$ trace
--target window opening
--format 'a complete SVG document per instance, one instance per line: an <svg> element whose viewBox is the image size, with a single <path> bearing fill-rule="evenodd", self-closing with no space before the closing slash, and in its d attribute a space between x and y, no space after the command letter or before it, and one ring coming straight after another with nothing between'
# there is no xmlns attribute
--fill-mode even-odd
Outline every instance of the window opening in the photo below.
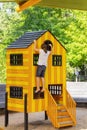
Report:
<svg viewBox="0 0 87 130"><path fill-rule="evenodd" d="M51 94L54 95L61 95L62 93L62 84L52 84L48 85L48 88Z"/></svg>
<svg viewBox="0 0 87 130"><path fill-rule="evenodd" d="M19 66L23 65L23 54L10 54L10 65L15 66Z"/></svg>
<svg viewBox="0 0 87 130"><path fill-rule="evenodd" d="M10 86L10 98L15 98L22 99L23 97L23 88L22 87Z"/></svg>
<svg viewBox="0 0 87 130"><path fill-rule="evenodd" d="M62 55L53 55L52 58L52 65L55 66L62 66Z"/></svg>
<svg viewBox="0 0 87 130"><path fill-rule="evenodd" d="M33 65L36 66L37 66L38 58L39 58L39 54L33 54Z"/></svg>

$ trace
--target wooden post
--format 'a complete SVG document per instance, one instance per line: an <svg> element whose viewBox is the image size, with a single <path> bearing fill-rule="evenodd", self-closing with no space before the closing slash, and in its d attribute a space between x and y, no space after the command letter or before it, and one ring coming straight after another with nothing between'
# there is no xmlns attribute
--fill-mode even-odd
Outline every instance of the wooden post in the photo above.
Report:
<svg viewBox="0 0 87 130"><path fill-rule="evenodd" d="M8 92L6 92L5 95L5 124L6 128L8 124L8 112L7 108L8 102Z"/></svg>
<svg viewBox="0 0 87 130"><path fill-rule="evenodd" d="M47 112L45 110L45 120L48 120Z"/></svg>
<svg viewBox="0 0 87 130"><path fill-rule="evenodd" d="M24 130L28 130L28 119L27 106L27 94L25 94L24 97Z"/></svg>

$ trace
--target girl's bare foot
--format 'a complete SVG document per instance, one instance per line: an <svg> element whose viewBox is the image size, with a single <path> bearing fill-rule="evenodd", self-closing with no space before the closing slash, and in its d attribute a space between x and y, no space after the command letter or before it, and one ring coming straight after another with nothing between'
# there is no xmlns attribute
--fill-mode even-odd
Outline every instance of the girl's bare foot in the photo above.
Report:
<svg viewBox="0 0 87 130"><path fill-rule="evenodd" d="M46 89L42 88L41 92L44 92L45 90Z"/></svg>
<svg viewBox="0 0 87 130"><path fill-rule="evenodd" d="M40 92L40 89L36 89L35 92L36 93Z"/></svg>

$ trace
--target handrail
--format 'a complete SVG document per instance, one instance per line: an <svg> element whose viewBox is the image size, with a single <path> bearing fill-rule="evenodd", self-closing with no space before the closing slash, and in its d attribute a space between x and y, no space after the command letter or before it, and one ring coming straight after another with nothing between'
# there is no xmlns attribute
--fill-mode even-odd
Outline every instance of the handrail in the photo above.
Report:
<svg viewBox="0 0 87 130"><path fill-rule="evenodd" d="M58 106L52 95L50 94L49 90L47 90L48 100L48 102L47 113L51 121L54 126L55 127L59 128L60 126L58 123L58 119L57 121L58 117ZM66 105L64 106L72 120L74 125L76 125L76 104L74 100L70 95L66 89Z"/></svg>
<svg viewBox="0 0 87 130"><path fill-rule="evenodd" d="M66 89L66 106L65 106L67 110L73 121L76 126L76 103L69 93L68 92Z"/></svg>
<svg viewBox="0 0 87 130"><path fill-rule="evenodd" d="M57 108L57 105L53 97L50 93L49 90L47 90L48 94L48 98L50 95L50 97Z"/></svg>
<svg viewBox="0 0 87 130"><path fill-rule="evenodd" d="M56 116L57 118L57 105L55 101L49 91L47 89L48 101L48 105L47 112L49 117L52 122L52 124L55 126L53 127L58 127L58 124Z"/></svg>

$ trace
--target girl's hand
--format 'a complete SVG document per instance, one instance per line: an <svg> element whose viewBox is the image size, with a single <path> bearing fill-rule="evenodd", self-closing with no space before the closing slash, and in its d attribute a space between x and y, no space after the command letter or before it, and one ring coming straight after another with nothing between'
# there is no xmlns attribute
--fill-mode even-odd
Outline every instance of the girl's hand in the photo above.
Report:
<svg viewBox="0 0 87 130"><path fill-rule="evenodd" d="M36 44L36 40L34 40L34 44Z"/></svg>
<svg viewBox="0 0 87 130"><path fill-rule="evenodd" d="M39 49L38 49L36 40L34 40L34 51L39 52Z"/></svg>

